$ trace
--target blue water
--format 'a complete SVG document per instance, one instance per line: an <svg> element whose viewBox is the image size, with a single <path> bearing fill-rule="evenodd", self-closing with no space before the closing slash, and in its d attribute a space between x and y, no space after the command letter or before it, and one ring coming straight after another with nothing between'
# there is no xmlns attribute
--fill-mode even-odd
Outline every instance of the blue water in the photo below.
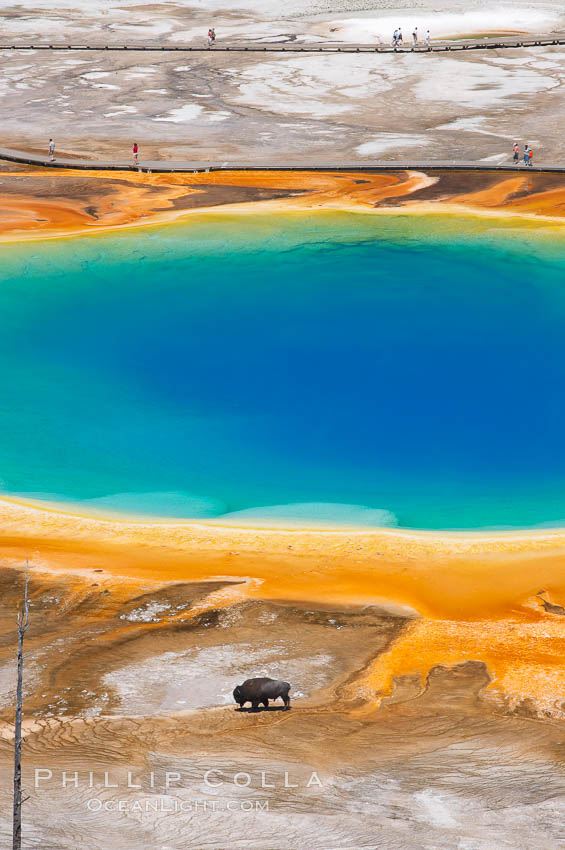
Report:
<svg viewBox="0 0 565 850"><path fill-rule="evenodd" d="M232 516L233 521L291 521L440 528L471 528L565 524L565 258L560 241L532 228L441 218L392 217L323 214L270 217L201 216L184 224L102 236L1 246L0 256L0 489L6 493L83 503L90 510L187 517Z"/></svg>

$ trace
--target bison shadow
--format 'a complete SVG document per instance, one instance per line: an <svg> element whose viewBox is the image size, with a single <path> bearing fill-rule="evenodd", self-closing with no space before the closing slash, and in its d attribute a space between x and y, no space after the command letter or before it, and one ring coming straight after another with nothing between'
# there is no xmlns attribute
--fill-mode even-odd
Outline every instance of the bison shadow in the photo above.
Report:
<svg viewBox="0 0 565 850"><path fill-rule="evenodd" d="M287 711L292 709L288 708L284 706L270 706L266 708L262 706L255 709L252 707L240 707L233 709L237 712L246 713L273 712L282 712Z"/></svg>

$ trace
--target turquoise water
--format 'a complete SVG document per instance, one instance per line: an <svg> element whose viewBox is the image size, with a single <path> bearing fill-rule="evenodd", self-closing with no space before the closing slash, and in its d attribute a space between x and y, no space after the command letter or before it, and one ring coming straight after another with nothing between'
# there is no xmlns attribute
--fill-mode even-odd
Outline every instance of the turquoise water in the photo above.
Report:
<svg viewBox="0 0 565 850"><path fill-rule="evenodd" d="M290 521L439 528L473 528L565 524L565 259L560 241L536 229L450 218L383 217L323 213L262 217L200 216L183 224L100 236L2 246L0 276L0 488L6 493L81 503L89 509L175 517L221 517L273 524Z"/></svg>

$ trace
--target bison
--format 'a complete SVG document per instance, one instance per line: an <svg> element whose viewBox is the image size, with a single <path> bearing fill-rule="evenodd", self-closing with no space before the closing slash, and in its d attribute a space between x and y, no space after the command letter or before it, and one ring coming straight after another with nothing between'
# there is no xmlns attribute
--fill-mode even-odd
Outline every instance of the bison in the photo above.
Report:
<svg viewBox="0 0 565 850"><path fill-rule="evenodd" d="M267 709L269 705L269 699L274 700L281 696L286 710L290 710L290 699L289 697L290 683L265 677L259 678L248 679L241 685L236 686L233 692L233 696L236 703L242 708L246 702L251 702L252 706L252 711L257 711L260 703Z"/></svg>

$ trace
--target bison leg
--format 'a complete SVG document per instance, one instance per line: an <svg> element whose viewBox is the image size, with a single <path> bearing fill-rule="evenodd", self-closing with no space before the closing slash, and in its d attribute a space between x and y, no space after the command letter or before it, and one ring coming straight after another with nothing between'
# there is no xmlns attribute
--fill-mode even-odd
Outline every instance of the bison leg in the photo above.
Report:
<svg viewBox="0 0 565 850"><path fill-rule="evenodd" d="M251 709L253 712L258 711L259 706L259 702L257 700L253 700L255 701L252 701L252 709Z"/></svg>
<svg viewBox="0 0 565 850"><path fill-rule="evenodd" d="M265 708L268 709L269 705L269 701L267 698L262 700L262 703Z"/></svg>
<svg viewBox="0 0 565 850"><path fill-rule="evenodd" d="M286 693L283 697L284 704L285 706L285 710L290 710L290 699L288 693Z"/></svg>

